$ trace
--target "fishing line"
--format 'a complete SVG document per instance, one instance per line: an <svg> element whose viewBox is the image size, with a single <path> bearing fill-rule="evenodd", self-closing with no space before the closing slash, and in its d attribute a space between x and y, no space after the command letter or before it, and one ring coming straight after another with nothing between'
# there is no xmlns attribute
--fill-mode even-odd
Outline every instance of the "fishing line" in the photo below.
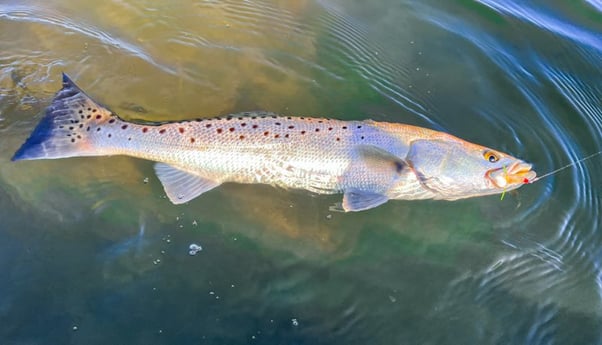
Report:
<svg viewBox="0 0 602 345"><path fill-rule="evenodd" d="M600 151L580 159L576 161L557 169L540 176L539 176L532 180L525 183L533 183L541 179L546 177L557 173L565 169L575 165L592 158L598 155L602 154L602 151Z"/></svg>

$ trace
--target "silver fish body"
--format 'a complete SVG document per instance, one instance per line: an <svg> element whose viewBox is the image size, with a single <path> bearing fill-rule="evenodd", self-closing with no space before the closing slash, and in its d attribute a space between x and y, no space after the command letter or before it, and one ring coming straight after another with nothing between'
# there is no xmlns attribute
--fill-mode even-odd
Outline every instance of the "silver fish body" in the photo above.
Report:
<svg viewBox="0 0 602 345"><path fill-rule="evenodd" d="M45 116L27 141L15 154L13 160L62 158L77 156L126 155L156 161L155 169L171 201L177 204L186 202L225 182L268 184L285 188L303 189L322 194L344 193L342 208L346 211L357 211L375 207L391 199L454 199L498 193L520 187L522 179L530 180L536 176L528 164L510 156L460 139L444 133L408 125L368 121L345 121L320 118L288 117L262 112L251 112L206 119L168 123L135 123L122 120L116 114L94 102L64 74L62 90L57 93Z"/></svg>

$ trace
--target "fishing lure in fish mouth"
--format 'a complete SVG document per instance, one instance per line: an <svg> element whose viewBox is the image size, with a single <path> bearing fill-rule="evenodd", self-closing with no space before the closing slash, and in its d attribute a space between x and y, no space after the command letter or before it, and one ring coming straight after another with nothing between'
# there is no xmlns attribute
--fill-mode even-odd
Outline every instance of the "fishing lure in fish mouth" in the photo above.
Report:
<svg viewBox="0 0 602 345"><path fill-rule="evenodd" d="M471 143L446 133L403 124L371 121L345 121L323 118L281 116L267 112L249 112L189 121L155 123L126 121L88 96L64 74L63 87L55 96L42 119L25 143L14 154L12 161L91 156L125 155L155 161L155 171L170 201L176 204L185 203L227 182L268 184L289 189L301 189L320 194L343 193L342 207L344 211L360 211L376 207L392 199L408 200L427 199L452 200L502 193L518 188L537 176L529 164L504 153Z"/></svg>

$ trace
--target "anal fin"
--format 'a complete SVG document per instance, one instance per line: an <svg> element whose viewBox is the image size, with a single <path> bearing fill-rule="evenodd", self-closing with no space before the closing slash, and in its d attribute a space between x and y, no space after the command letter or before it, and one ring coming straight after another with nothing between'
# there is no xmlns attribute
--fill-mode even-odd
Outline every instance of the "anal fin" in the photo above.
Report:
<svg viewBox="0 0 602 345"><path fill-rule="evenodd" d="M387 196L380 194L363 191L355 190L345 191L342 203L342 207L345 212L354 212L361 211L373 208L386 203L389 199Z"/></svg>
<svg viewBox="0 0 602 345"><path fill-rule="evenodd" d="M173 204L180 204L185 203L214 188L220 185L221 183L199 176L164 163L156 163L154 168L157 175L163 186L167 196Z"/></svg>

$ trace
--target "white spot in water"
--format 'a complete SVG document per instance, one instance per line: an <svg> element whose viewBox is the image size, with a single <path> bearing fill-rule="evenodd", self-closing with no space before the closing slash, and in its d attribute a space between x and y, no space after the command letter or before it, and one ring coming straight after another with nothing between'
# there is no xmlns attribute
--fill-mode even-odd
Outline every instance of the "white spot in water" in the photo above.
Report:
<svg viewBox="0 0 602 345"><path fill-rule="evenodd" d="M143 183L145 184L149 183L149 179L150 178L146 177L143 179Z"/></svg>
<svg viewBox="0 0 602 345"><path fill-rule="evenodd" d="M388 296L390 301L393 303L395 303L397 301L396 297L390 295Z"/></svg>
<svg viewBox="0 0 602 345"><path fill-rule="evenodd" d="M193 226L197 226L198 224L196 220L195 219L192 223Z"/></svg>
<svg viewBox="0 0 602 345"><path fill-rule="evenodd" d="M209 293L210 295L214 295L216 293L214 291L210 291Z"/></svg>
<svg viewBox="0 0 602 345"><path fill-rule="evenodd" d="M333 215L330 214L326 215L326 219L330 220L331 218L332 220L332 216Z"/></svg>
<svg viewBox="0 0 602 345"><path fill-rule="evenodd" d="M189 247L189 255L193 256L197 254L198 252L202 251L202 247L201 246L194 243L191 243Z"/></svg>
<svg viewBox="0 0 602 345"><path fill-rule="evenodd" d="M294 319L291 319L291 324L295 327L297 327L299 324L298 320L296 318L292 318Z"/></svg>
<svg viewBox="0 0 602 345"><path fill-rule="evenodd" d="M77 331L78 330L78 326L76 325L75 324L72 328L73 331Z"/></svg>

